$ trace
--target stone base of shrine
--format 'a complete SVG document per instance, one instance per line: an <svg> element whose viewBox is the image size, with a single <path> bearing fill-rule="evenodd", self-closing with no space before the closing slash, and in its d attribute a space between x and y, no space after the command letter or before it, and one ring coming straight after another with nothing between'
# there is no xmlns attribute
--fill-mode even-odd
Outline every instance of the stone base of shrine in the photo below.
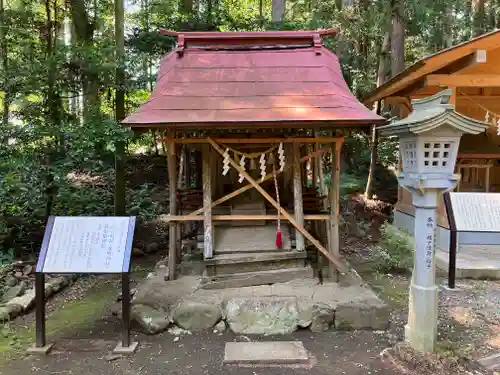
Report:
<svg viewBox="0 0 500 375"><path fill-rule="evenodd" d="M369 329L382 330L388 328L390 308L381 301L369 287L358 283L346 286L333 282L326 282L321 285L317 279L308 278L267 285L220 289L203 289L201 277L194 276L185 276L173 281L167 281L160 275L145 279L138 287L132 302L132 318L135 328L149 334L154 334L168 329L185 333L208 329L220 332L229 329L236 334L287 334L306 327L312 331Z"/></svg>

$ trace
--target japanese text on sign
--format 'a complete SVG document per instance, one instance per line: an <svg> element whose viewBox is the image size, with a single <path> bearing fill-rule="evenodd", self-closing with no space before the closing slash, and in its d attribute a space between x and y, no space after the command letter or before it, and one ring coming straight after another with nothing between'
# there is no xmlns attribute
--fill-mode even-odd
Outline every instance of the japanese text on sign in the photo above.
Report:
<svg viewBox="0 0 500 375"><path fill-rule="evenodd" d="M114 273L123 272L124 256L130 256L126 252L128 236L132 235L129 231L130 217L55 217L53 226L43 265L42 271L46 273Z"/></svg>
<svg viewBox="0 0 500 375"><path fill-rule="evenodd" d="M453 214L456 226L456 230L463 231L495 232L500 231L500 193L463 193L450 193L450 199L453 210Z"/></svg>
<svg viewBox="0 0 500 375"><path fill-rule="evenodd" d="M426 224L426 229L427 233L425 239L425 265L427 269L432 269L433 265L434 238L434 233L435 229L434 225L434 221L433 217L428 217Z"/></svg>

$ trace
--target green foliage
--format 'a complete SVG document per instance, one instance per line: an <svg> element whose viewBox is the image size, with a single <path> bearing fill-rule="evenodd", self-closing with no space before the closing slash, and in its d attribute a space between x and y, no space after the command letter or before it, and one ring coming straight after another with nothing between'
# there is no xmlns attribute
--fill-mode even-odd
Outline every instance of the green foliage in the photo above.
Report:
<svg viewBox="0 0 500 375"><path fill-rule="evenodd" d="M378 245L374 246L371 252L371 256L375 269L380 272L385 273L396 272L405 273L412 269L413 261L413 256L415 249L415 244L411 235L404 231L390 224L386 223L381 228L381 239Z"/></svg>
<svg viewBox="0 0 500 375"><path fill-rule="evenodd" d="M366 176L364 175L351 173L347 172L343 172L340 176L340 193L341 199L346 199L347 195L355 193L360 193L364 191L364 187L366 183ZM331 174L329 171L325 176L325 183L328 187L331 183Z"/></svg>
<svg viewBox="0 0 500 375"><path fill-rule="evenodd" d="M114 2L109 0L14 0L5 2L5 12L1 18L0 65L0 112L4 102L8 103L10 121L0 127L0 252L33 252L39 248L40 231L48 214L69 215L108 215L113 213L114 167L114 144L119 141L126 142L128 155L139 150L151 150L152 140L159 134L133 135L124 129L114 118L115 96L117 89L114 32ZM450 40L454 43L466 40L479 30L491 30L500 25L500 2L487 0L485 9L473 15L470 0L435 1L431 0L371 1L352 1L350 6L342 6L341 0L286 0L285 21L278 23L271 22L272 0L193 0L193 12L181 8L181 0L137 0L126 4L126 40L125 83L120 85L126 92L126 112L131 113L147 100L154 85L160 59L175 46L175 39L158 34L158 28L189 31L224 31L291 30L341 27L341 37L325 38L324 44L333 51L340 51L339 59L345 78L351 89L360 98L375 87L382 40L395 9L392 5L402 4L405 9L403 16L406 28L405 60L407 64L445 47ZM346 139L342 155L341 195L363 191L370 162L370 134L356 134ZM127 188L127 211L147 221L163 210L151 197L155 192L155 186L137 184ZM389 139L381 139L378 148L378 161L375 185L386 189L396 182L387 170L397 161L397 143ZM329 162L324 159L328 178Z"/></svg>

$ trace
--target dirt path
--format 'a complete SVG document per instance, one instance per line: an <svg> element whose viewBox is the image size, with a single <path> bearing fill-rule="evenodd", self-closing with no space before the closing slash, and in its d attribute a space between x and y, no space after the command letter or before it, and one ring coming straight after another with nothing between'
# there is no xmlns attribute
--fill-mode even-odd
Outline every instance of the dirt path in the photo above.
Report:
<svg viewBox="0 0 500 375"><path fill-rule="evenodd" d="M241 375L250 374L309 374L316 375L347 374L351 375L382 374L392 375L401 373L393 365L380 359L380 352L390 345L386 332L342 332L334 331L316 334L303 330L289 336L271 337L257 337L237 336L229 332L219 336L212 331L176 337L167 332L153 337L134 333L134 339L140 341L140 348L134 356L127 358L110 357L110 351L116 344L120 336L120 319L112 314L120 284L117 278L92 278L81 278L76 284L53 299L48 306L47 326L48 340L57 344L48 357L26 356L25 349L33 343L34 335L33 313L5 327L0 338L0 374L12 375L41 374L73 375L104 374L108 375L121 374L216 374L220 373ZM242 368L222 365L225 341L300 340L312 356L312 367L266 367ZM133 275L138 279L144 275L143 269Z"/></svg>
<svg viewBox="0 0 500 375"><path fill-rule="evenodd" d="M134 338L141 343L140 349L134 356L127 358L109 357L110 351L116 344L120 336L120 319L112 314L120 288L120 279L111 277L97 277L82 278L74 285L51 300L48 306L47 331L49 340L56 343L53 353L47 357L25 356L25 349L32 344L34 337L33 313L21 318L0 330L0 374L23 375L31 373L80 375L87 374L213 374L306 374L318 375L345 374L354 375L389 374L479 374L486 373L470 366L476 359L500 351L500 314L498 308L500 301L500 282L488 281L459 281L457 291L450 291L440 286L439 339L437 354L426 358L410 358L410 366L396 364L387 359L382 361L379 353L404 338L404 327L407 317L408 292L409 277L393 275L377 275L365 270L362 274L380 296L393 306L390 330L379 332L362 331L350 332L333 331L320 334L302 330L289 336L271 337L255 337L237 336L227 332L222 335L208 332L176 337L167 332L153 337L134 333ZM225 341L301 340L313 359L311 368L269 367L241 368L222 365ZM148 265L136 267L132 278L139 281L148 271ZM445 279L439 279L439 285L445 285Z"/></svg>
<svg viewBox="0 0 500 375"><path fill-rule="evenodd" d="M358 332L353 334L332 332L313 334L303 331L290 336L280 336L279 338L238 336L228 333L219 336L211 332L207 332L180 337L177 341L173 341L175 337L167 333L153 337L138 337L142 345L134 357L113 359L106 352L114 346L115 341L103 339L101 335L93 335L93 340L84 339L58 340L58 348L49 356L44 358L28 357L21 360L12 361L2 369L3 373L24 375L29 373L46 374L69 374L73 375L94 374L132 374L136 375L155 374L236 374L241 375L252 374L309 374L316 375L347 374L351 375L382 374L400 374L390 363L385 363L380 360L379 353L388 344L382 335L375 335L369 332ZM262 340L268 341L273 339L286 340L300 340L313 357L312 367L257 367L245 368L222 365L225 341Z"/></svg>

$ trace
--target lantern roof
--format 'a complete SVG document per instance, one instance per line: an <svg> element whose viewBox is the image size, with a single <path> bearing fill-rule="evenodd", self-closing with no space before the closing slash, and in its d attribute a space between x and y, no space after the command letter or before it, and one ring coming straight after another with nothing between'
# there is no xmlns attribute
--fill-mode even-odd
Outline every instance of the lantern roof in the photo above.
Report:
<svg viewBox="0 0 500 375"><path fill-rule="evenodd" d="M444 125L448 126L466 134L478 134L485 131L489 127L488 123L470 118L455 111L455 106L448 103L452 94L452 89L446 89L436 94L425 98L412 100L413 111L404 119L395 121L388 125L377 127L382 136L395 136L407 133L419 134L433 130Z"/></svg>

